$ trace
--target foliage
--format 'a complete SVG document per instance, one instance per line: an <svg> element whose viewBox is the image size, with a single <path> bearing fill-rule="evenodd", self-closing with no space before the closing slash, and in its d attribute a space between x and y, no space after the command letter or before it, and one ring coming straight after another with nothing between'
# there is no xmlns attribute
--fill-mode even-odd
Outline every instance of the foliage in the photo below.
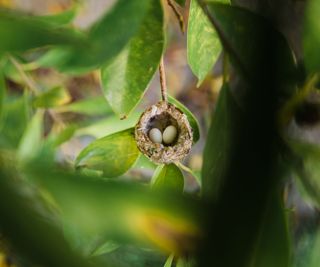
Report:
<svg viewBox="0 0 320 267"><path fill-rule="evenodd" d="M146 99L144 95L154 77L167 45L165 21L166 1L154 0L118 0L102 17L85 31L73 26L80 2L56 15L32 16L16 11L0 9L0 190L1 236L15 250L20 266L150 266L150 261L154 266L294 267L316 267L318 261L319 229L314 229L315 237L305 236L310 242L310 253L301 252L293 247L291 216L285 208L283 193L288 173L295 173L303 198L319 208L320 196L318 161L320 153L318 146L287 136L284 130L298 107L310 92L315 92L319 81L319 55L320 25L317 19L319 1L311 0L306 9L303 38L304 60L307 75L301 79L295 57L285 37L264 18L257 14L224 1L212 1L190 0L187 39L188 64L201 85L209 75L222 52L223 85L211 117L209 131L204 133L194 114L172 95L167 99L185 114L192 128L194 144L206 136L201 175L201 188L194 194L184 191L186 181L194 178L195 171L179 162L157 166L141 154L136 145L134 129L142 110L138 105ZM70 92L64 80L55 85L41 84L35 77L47 68L53 69L65 77L87 74L103 85L99 95L91 95L89 88L83 96ZM81 140L82 144L75 158L66 156L69 146ZM134 176L138 170L147 171L148 182ZM187 9L186 1L176 1L179 10ZM288 120L282 121L284 113L291 116ZM240 86L232 79L233 75L240 81ZM63 119L66 114L75 119Z"/></svg>

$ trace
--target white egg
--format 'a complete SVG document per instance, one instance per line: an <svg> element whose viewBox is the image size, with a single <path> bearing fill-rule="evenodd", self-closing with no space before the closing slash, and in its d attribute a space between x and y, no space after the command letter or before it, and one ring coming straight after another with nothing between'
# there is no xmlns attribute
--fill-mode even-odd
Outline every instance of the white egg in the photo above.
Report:
<svg viewBox="0 0 320 267"><path fill-rule="evenodd" d="M166 144L171 144L176 138L177 134L177 130L175 126L171 125L165 128L167 129L164 130L162 138L163 138L163 142Z"/></svg>
<svg viewBox="0 0 320 267"><path fill-rule="evenodd" d="M149 137L151 141L155 143L160 143L158 144L162 143L162 135L161 131L157 128L152 128L149 132Z"/></svg>

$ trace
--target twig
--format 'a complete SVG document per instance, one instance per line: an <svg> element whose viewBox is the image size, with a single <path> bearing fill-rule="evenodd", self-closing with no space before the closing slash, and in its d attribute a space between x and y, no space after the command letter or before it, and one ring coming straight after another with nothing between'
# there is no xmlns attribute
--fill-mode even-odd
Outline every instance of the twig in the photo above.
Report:
<svg viewBox="0 0 320 267"><path fill-rule="evenodd" d="M173 0L167 0L168 5L170 6L174 13L179 23L180 28L182 33L184 34L185 33L184 20L183 16L182 15L179 10L178 10L176 6L172 1Z"/></svg>
<svg viewBox="0 0 320 267"><path fill-rule="evenodd" d="M9 56L9 59L15 67L21 76L23 80L24 80L26 84L29 88L35 95L39 94L39 90L37 86L33 80L28 76L27 76L25 72L22 68L21 66L15 58L11 56Z"/></svg>
<svg viewBox="0 0 320 267"><path fill-rule="evenodd" d="M166 79L165 72L164 68L163 57L161 57L159 68L160 81L161 91L162 100L166 102L168 101L167 98L167 94Z"/></svg>

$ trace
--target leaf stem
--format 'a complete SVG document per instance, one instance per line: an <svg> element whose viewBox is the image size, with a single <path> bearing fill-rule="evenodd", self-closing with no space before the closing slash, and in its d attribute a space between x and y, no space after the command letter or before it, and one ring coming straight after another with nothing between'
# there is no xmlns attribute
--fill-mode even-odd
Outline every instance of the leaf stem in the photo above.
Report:
<svg viewBox="0 0 320 267"><path fill-rule="evenodd" d="M163 57L161 57L159 67L160 83L161 88L161 92L162 100L167 103L168 101L167 96L167 92L166 79L164 67Z"/></svg>
<svg viewBox="0 0 320 267"><path fill-rule="evenodd" d="M174 13L179 23L180 28L182 33L184 34L185 33L184 20L183 16L177 8L175 4L175 3L172 2L172 0L167 0L168 5L170 6Z"/></svg>

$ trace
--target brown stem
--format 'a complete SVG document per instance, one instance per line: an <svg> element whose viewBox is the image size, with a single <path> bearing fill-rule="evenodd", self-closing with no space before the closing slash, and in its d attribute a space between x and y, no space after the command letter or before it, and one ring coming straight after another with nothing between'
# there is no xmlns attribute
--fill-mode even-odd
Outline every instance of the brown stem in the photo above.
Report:
<svg viewBox="0 0 320 267"><path fill-rule="evenodd" d="M170 6L174 13L179 23L180 28L182 33L186 32L185 31L184 23L184 19L182 15L179 10L178 10L176 6L172 1L173 0L167 0L168 5Z"/></svg>
<svg viewBox="0 0 320 267"><path fill-rule="evenodd" d="M161 57L159 68L160 81L161 91L162 100L166 102L167 102L167 94L166 79L165 72L164 68L163 57Z"/></svg>

